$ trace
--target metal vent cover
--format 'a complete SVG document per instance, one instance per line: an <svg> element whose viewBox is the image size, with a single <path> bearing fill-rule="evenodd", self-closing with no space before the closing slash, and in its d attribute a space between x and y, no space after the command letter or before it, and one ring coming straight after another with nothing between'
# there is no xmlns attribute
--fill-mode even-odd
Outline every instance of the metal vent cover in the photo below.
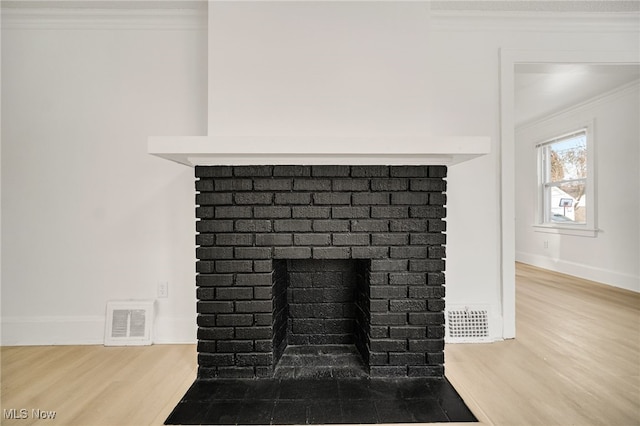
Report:
<svg viewBox="0 0 640 426"><path fill-rule="evenodd" d="M451 343L476 342L486 342L490 341L489 309L485 306L479 306L473 307L465 306L463 307L447 309L445 317L446 331L446 340Z"/></svg>
<svg viewBox="0 0 640 426"><path fill-rule="evenodd" d="M154 305L153 301L141 300L143 301L111 301L107 302L107 308L104 343L105 346L125 346L152 345L153 309Z"/></svg>

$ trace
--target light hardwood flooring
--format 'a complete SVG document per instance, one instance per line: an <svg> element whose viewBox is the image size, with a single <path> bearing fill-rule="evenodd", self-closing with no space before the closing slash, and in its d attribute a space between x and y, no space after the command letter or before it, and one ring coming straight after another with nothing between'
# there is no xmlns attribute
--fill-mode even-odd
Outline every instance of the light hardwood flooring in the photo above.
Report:
<svg viewBox="0 0 640 426"><path fill-rule="evenodd" d="M640 425L640 295L519 264L517 268L517 339L489 344L450 344L446 346L446 375L482 423L501 425ZM1 412L0 424L7 425L160 425L194 380L196 372L196 353L194 345L157 345L137 348L109 348L97 346L3 347L1 351L1 409L28 409L28 419L7 420ZM34 420L32 409L57 412L54 420Z"/></svg>

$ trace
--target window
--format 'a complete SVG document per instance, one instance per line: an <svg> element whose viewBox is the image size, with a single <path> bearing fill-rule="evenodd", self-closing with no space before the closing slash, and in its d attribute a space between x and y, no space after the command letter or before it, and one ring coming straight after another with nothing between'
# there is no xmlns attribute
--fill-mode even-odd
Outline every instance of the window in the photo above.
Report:
<svg viewBox="0 0 640 426"><path fill-rule="evenodd" d="M537 227L542 231L595 236L595 221L593 181L593 154L591 134L587 126L545 141L536 145L538 156L538 220Z"/></svg>

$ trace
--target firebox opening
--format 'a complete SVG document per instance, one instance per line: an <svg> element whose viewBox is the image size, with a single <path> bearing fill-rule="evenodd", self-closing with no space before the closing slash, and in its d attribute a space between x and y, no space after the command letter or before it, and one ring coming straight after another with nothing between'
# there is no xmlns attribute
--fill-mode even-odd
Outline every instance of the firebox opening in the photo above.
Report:
<svg viewBox="0 0 640 426"><path fill-rule="evenodd" d="M274 368L276 377L327 377L331 376L350 377L368 375L370 323L369 296L370 260L306 259L273 260L274 273L273 286L273 328Z"/></svg>

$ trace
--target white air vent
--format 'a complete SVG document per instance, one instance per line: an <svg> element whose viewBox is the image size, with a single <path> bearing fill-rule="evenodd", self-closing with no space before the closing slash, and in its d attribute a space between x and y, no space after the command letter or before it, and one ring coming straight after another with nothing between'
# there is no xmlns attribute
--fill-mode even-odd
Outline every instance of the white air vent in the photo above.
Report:
<svg viewBox="0 0 640 426"><path fill-rule="evenodd" d="M153 314L154 302L145 300L139 301L131 300L133 301L111 301L107 302L107 311L104 346L127 346L148 345L152 345L152 336Z"/></svg>
<svg viewBox="0 0 640 426"><path fill-rule="evenodd" d="M485 306L481 306L473 307L465 306L458 308L450 308L445 311L446 327L446 341L453 343L463 343L486 342L491 341L490 337L489 318L489 309Z"/></svg>

